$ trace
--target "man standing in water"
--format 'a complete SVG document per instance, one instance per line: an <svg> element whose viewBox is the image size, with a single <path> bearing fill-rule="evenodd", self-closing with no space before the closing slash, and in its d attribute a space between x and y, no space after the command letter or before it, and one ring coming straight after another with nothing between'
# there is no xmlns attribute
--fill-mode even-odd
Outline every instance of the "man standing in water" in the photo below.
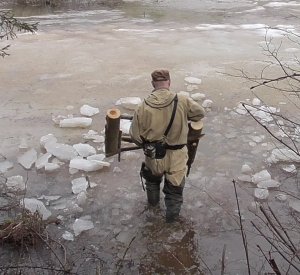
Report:
<svg viewBox="0 0 300 275"><path fill-rule="evenodd" d="M163 70L156 70L151 74L152 78L152 85L154 89L150 95L145 99L135 112L130 130L130 134L134 142L143 147L145 158L141 170L141 175L145 180L148 203L153 206L158 205L160 198L160 186L163 176L165 177L163 192L165 196L166 214L166 222L174 222L179 215L183 199L183 191L187 169L188 152L186 147L188 131L188 121L200 121L204 116L204 109L197 103L190 98L170 91L170 78L169 71Z"/></svg>

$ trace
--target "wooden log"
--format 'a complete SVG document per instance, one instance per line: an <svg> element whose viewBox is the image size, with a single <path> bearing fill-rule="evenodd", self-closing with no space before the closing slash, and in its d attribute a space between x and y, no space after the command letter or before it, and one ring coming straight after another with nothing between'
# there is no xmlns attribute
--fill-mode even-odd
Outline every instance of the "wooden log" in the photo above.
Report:
<svg viewBox="0 0 300 275"><path fill-rule="evenodd" d="M121 135L120 128L120 121L121 113L119 109L109 109L107 112L106 118L105 133L105 151L106 157L109 157L119 153L120 145L120 139Z"/></svg>
<svg viewBox="0 0 300 275"><path fill-rule="evenodd" d="M188 141L193 141L199 139L201 136L202 135L203 123L202 121L197 121L199 122L190 122L189 125L188 137Z"/></svg>
<svg viewBox="0 0 300 275"><path fill-rule="evenodd" d="M122 119L132 120L133 119L133 115L128 115L122 114L121 116L121 120Z"/></svg>
<svg viewBox="0 0 300 275"><path fill-rule="evenodd" d="M189 128L187 141L188 157L187 166L188 168L187 173L187 177L189 174L190 170L195 158L199 141L199 139L205 134L202 134L203 122L201 121L197 121L199 122L190 122L189 124Z"/></svg>

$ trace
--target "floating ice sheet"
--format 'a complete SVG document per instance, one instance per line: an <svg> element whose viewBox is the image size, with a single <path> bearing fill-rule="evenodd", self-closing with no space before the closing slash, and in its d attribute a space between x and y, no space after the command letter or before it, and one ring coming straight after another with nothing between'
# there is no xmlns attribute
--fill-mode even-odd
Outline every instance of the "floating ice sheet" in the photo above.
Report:
<svg viewBox="0 0 300 275"><path fill-rule="evenodd" d="M82 107L81 105L80 111L81 115L87 116L90 117L94 115L99 113L99 109L94 107L92 107L88 105L83 105Z"/></svg>
<svg viewBox="0 0 300 275"><path fill-rule="evenodd" d="M213 101L209 99L207 99L203 101L202 106L205 108L211 108L213 104Z"/></svg>
<svg viewBox="0 0 300 275"><path fill-rule="evenodd" d="M300 162L300 156L291 150L283 148L284 149L279 149L277 148L272 151L271 156L266 160L270 163L285 162Z"/></svg>
<svg viewBox="0 0 300 275"><path fill-rule="evenodd" d="M137 97L124 97L126 98L121 98L114 104L116 105L120 105L125 108L131 110L135 110L138 105L142 102L141 98Z"/></svg>
<svg viewBox="0 0 300 275"><path fill-rule="evenodd" d="M292 164L284 167L281 168L284 170L284 171L289 173L296 174L297 172L296 166Z"/></svg>
<svg viewBox="0 0 300 275"><path fill-rule="evenodd" d="M257 187L266 189L277 188L281 185L281 183L272 179L267 179L269 180L260 181L257 185Z"/></svg>
<svg viewBox="0 0 300 275"><path fill-rule="evenodd" d="M271 176L267 170L263 170L257 173L252 176L252 182L256 184L257 184L262 181L270 180L271 178Z"/></svg>
<svg viewBox="0 0 300 275"><path fill-rule="evenodd" d="M18 162L26 169L30 169L33 164L34 164L37 159L37 151L34 149L30 149L30 150L26 152L22 155L18 157Z"/></svg>
<svg viewBox="0 0 300 275"><path fill-rule="evenodd" d="M254 193L255 198L259 199L260 200L265 200L267 199L269 195L269 191L267 189L261 188L255 188Z"/></svg>
<svg viewBox="0 0 300 275"><path fill-rule="evenodd" d="M101 169L105 166L109 167L110 165L110 163L106 162L93 160L79 159L72 159L70 162L70 163L69 167L88 172L96 171Z"/></svg>
<svg viewBox="0 0 300 275"><path fill-rule="evenodd" d="M300 200L290 200L289 203L290 208L295 211L299 213L300 213Z"/></svg>
<svg viewBox="0 0 300 275"><path fill-rule="evenodd" d="M191 92L198 89L198 85L190 85L192 84L186 86L188 87L186 88L187 90L187 92Z"/></svg>
<svg viewBox="0 0 300 275"><path fill-rule="evenodd" d="M88 127L92 124L92 120L91 118L81 117L78 117L74 118L67 118L60 121L59 126L63 128L76 128L76 127L80 128L84 128Z"/></svg>
<svg viewBox="0 0 300 275"><path fill-rule="evenodd" d="M76 219L73 225L73 228L75 236L77 236L81 234L81 232L89 230L95 227L92 221L90 216L85 216L77 219Z"/></svg>
<svg viewBox="0 0 300 275"><path fill-rule="evenodd" d="M40 139L40 143L41 147L43 147L44 148L46 143L55 143L57 142L57 138L52 134L48 134L46 135L41 137Z"/></svg>
<svg viewBox="0 0 300 275"><path fill-rule="evenodd" d="M81 178L77 178L71 181L72 185L72 190L74 194L78 194L83 191L87 191L86 190L88 187L88 182L85 177L79 177Z"/></svg>
<svg viewBox="0 0 300 275"><path fill-rule="evenodd" d="M45 145L45 149L50 153L56 157L61 160L70 160L78 156L78 154L76 150L71 146L66 144L56 143L52 143L52 142L50 143L46 143Z"/></svg>
<svg viewBox="0 0 300 275"><path fill-rule="evenodd" d="M48 172L52 172L60 168L60 165L56 163L46 163L45 166L45 171Z"/></svg>
<svg viewBox="0 0 300 275"><path fill-rule="evenodd" d="M88 157L88 156L96 154L96 150L95 148L88 144L78 143L80 144L74 144L73 146L74 148L80 156L84 157Z"/></svg>
<svg viewBox="0 0 300 275"><path fill-rule="evenodd" d="M83 138L87 140L91 140L96 143L100 143L105 141L104 136L100 136L97 132L93 130L89 130L88 133L83 134Z"/></svg>
<svg viewBox="0 0 300 275"><path fill-rule="evenodd" d="M38 170L44 168L46 164L47 164L49 159L51 158L52 154L47 152L47 153L40 155L35 164L35 165Z"/></svg>
<svg viewBox="0 0 300 275"><path fill-rule="evenodd" d="M70 241L74 241L74 235L71 233L67 231L66 230L62 236L63 239Z"/></svg>
<svg viewBox="0 0 300 275"><path fill-rule="evenodd" d="M200 85L202 82L202 80L198 78L194 77L185 77L185 79L184 79L187 83L192 84Z"/></svg>
<svg viewBox="0 0 300 275"><path fill-rule="evenodd" d="M121 119L120 122L120 131L121 129L122 133L127 134L129 134L130 127L131 125L131 121L126 119Z"/></svg>
<svg viewBox="0 0 300 275"><path fill-rule="evenodd" d="M92 155L87 157L87 160L91 160L102 161L105 159L105 155L103 154L94 154L96 155Z"/></svg>
<svg viewBox="0 0 300 275"><path fill-rule="evenodd" d="M7 160L0 162L0 173L4 173L8 171L9 169L13 168L13 163Z"/></svg>
<svg viewBox="0 0 300 275"><path fill-rule="evenodd" d="M39 212L42 217L43 220L47 220L51 215L51 213L45 206L42 202L34 198L27 198L20 200L20 204L22 205L31 212L33 213L37 211Z"/></svg>

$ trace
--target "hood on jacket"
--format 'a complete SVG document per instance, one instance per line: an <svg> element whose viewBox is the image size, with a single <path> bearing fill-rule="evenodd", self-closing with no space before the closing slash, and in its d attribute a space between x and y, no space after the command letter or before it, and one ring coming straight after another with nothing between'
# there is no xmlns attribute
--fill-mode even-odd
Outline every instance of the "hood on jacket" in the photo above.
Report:
<svg viewBox="0 0 300 275"><path fill-rule="evenodd" d="M167 89L157 89L159 90L155 90L145 99L145 103L151 107L154 108L162 108L167 106L171 104L173 101L176 95L175 93L170 91Z"/></svg>

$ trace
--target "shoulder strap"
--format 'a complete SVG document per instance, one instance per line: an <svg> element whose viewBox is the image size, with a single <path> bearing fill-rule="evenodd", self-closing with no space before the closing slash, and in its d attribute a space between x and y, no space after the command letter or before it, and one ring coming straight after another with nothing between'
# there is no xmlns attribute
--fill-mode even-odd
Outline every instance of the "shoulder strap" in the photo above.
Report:
<svg viewBox="0 0 300 275"><path fill-rule="evenodd" d="M164 133L165 138L168 134L172 125L174 120L177 107L178 100L177 93L174 98L174 102L173 109L170 121L165 132Z"/></svg>

